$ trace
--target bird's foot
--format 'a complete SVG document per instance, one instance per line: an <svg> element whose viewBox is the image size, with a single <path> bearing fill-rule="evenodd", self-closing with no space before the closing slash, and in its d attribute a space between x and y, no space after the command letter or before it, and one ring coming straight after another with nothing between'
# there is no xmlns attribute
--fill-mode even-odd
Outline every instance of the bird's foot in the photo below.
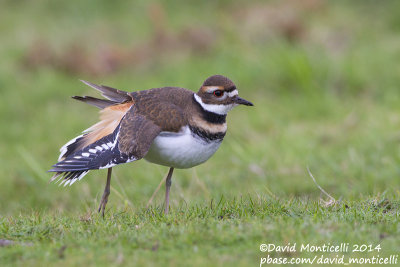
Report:
<svg viewBox="0 0 400 267"><path fill-rule="evenodd" d="M106 207L108 200L109 192L104 192L98 209L99 210L97 211L102 213L102 217L104 218L105 207Z"/></svg>

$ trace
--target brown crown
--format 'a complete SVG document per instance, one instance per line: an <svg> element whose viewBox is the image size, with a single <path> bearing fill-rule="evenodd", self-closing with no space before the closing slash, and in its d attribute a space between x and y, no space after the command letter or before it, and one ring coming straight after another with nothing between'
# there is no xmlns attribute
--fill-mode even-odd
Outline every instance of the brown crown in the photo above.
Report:
<svg viewBox="0 0 400 267"><path fill-rule="evenodd" d="M209 104L232 104L233 102L233 98L229 97L221 99L215 96L211 93L208 91L213 90L220 90L226 92L230 92L236 89L235 85L231 80L224 76L220 75L215 75L206 79L203 84L199 90L197 94L202 100L204 103Z"/></svg>
<svg viewBox="0 0 400 267"><path fill-rule="evenodd" d="M225 90L235 89L236 87L234 83L231 80L224 76L220 75L213 75L205 80L202 86L210 86L221 87Z"/></svg>

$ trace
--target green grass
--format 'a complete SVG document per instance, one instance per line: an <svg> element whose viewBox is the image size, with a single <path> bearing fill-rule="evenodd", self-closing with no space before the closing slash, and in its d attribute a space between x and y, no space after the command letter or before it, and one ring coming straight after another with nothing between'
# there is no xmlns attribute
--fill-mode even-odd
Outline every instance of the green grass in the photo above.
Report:
<svg viewBox="0 0 400 267"><path fill-rule="evenodd" d="M382 251L372 253L358 253L356 257L387 256L398 252L399 240L395 236L398 231L398 214L399 202L390 202L380 199L343 203L334 207L323 207L315 201L292 199L284 202L271 199L244 197L234 199L221 199L205 204L194 205L180 204L167 216L163 215L162 207L143 209L110 210L104 220L96 213L75 213L67 216L59 212L32 211L22 215L6 218L1 221L0 228L9 240L19 240L17 245L1 250L3 261L34 265L40 262L49 262L64 266L81 264L96 265L122 264L137 265L147 264L151 261L155 265L248 265L258 265L261 257L267 256L259 250L260 243L285 245L289 242L299 244L338 244L342 243L365 244L367 240L375 246L380 244ZM280 256L299 257L299 253L284 253ZM302 253L301 257L314 257L313 253ZM325 253L326 256L336 257L336 253ZM356 256L351 253L345 253L345 257ZM279 256L275 251L272 256Z"/></svg>
<svg viewBox="0 0 400 267"><path fill-rule="evenodd" d="M138 1L131 3L124 1L71 1L55 4L50 1L3 1L0 5L0 141L0 238L13 241L13 245L0 247L0 265L44 266L49 265L201 265L256 266L267 254L259 251L260 243L273 243L277 245L309 243L314 245L344 243L382 245L379 253L345 253L347 257L397 254L399 250L400 152L400 109L399 76L400 11L398 1L386 1L378 6L373 1L354 1L350 4L344 1L305 1L302 6L289 1L209 1L196 5L175 1ZM91 172L80 182L66 188L47 183L51 176L46 172L57 159L60 146L97 121L97 109L71 100L72 95L97 95L94 91L80 83L79 78L129 91L171 85L197 90L205 78L214 74L225 74L237 84L241 96L253 102L255 107L237 107L228 116L228 133L220 149L208 162L193 169L175 171L171 191L171 215L162 215L163 187L147 210L146 204L168 169L141 161L114 168L111 193L104 221L96 212L106 179L106 171ZM324 205L321 199L327 200L310 177L308 167L320 186L337 200L336 205ZM272 253L272 256L309 257L322 253Z"/></svg>

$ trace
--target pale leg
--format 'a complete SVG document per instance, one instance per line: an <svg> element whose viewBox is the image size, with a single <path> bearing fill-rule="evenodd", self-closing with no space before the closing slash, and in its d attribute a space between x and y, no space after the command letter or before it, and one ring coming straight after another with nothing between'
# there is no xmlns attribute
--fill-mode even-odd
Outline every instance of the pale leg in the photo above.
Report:
<svg viewBox="0 0 400 267"><path fill-rule="evenodd" d="M170 189L172 182L171 180L174 168L172 167L171 167L168 173L166 180L166 186L165 203L165 209L164 213L167 214L168 214L169 210L169 195Z"/></svg>
<svg viewBox="0 0 400 267"><path fill-rule="evenodd" d="M112 168L108 168L107 180L105 188L100 204L98 211L99 213L101 210L102 214L102 215L104 219L104 214L106 205L108 201L108 197L110 194L110 186L111 178Z"/></svg>

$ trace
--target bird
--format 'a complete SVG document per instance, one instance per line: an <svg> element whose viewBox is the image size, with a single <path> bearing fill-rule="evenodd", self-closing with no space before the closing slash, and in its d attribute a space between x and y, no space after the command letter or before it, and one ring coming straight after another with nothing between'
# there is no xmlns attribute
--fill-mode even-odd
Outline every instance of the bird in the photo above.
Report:
<svg viewBox="0 0 400 267"><path fill-rule="evenodd" d="M60 182L60 185L71 185L80 180L91 170L108 169L106 183L98 210L103 217L110 193L112 168L117 165L144 159L149 162L170 168L165 181L165 202L164 213L168 215L169 209L170 191L174 169L187 169L203 163L209 159L219 148L225 136L227 129L226 117L228 112L237 105L254 106L251 102L239 97L236 85L228 78L222 75L214 75L207 78L199 89L197 93L181 87L164 87L132 92L128 92L82 80L82 82L100 92L104 99L97 98L90 96L73 96L72 98L94 106L100 109L100 121L95 124L62 146L58 160L49 171L54 173L50 181Z"/></svg>

